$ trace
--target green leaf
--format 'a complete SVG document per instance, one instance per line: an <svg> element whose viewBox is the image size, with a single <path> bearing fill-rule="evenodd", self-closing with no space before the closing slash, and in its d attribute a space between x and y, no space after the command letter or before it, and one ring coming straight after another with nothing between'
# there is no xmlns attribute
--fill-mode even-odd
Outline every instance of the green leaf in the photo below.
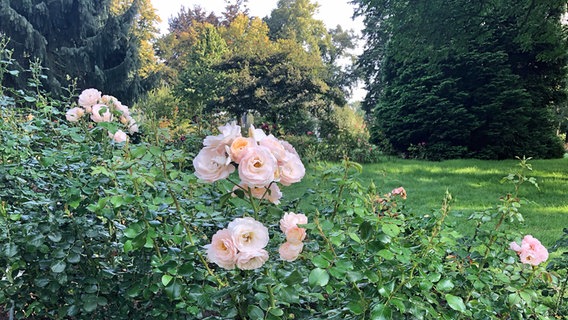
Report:
<svg viewBox="0 0 568 320"><path fill-rule="evenodd" d="M330 266L330 262L322 256L320 255L318 255L311 259L312 262L316 267L326 269L324 268L328 268Z"/></svg>
<svg viewBox="0 0 568 320"><path fill-rule="evenodd" d="M170 283L173 278L171 275L165 274L164 274L161 279L163 285L166 286Z"/></svg>
<svg viewBox="0 0 568 320"><path fill-rule="evenodd" d="M397 225L393 224L385 224L383 225L382 226L382 231L386 234L391 237L395 237L396 236L400 233L400 229Z"/></svg>
<svg viewBox="0 0 568 320"><path fill-rule="evenodd" d="M258 307L254 305L249 305L248 310L247 308L247 313L251 320L252 319L263 319L264 317L264 312Z"/></svg>
<svg viewBox="0 0 568 320"><path fill-rule="evenodd" d="M51 265L51 271L55 273L60 273L64 271L66 267L66 263L63 261L58 261Z"/></svg>
<svg viewBox="0 0 568 320"><path fill-rule="evenodd" d="M371 319L376 320L391 320L392 318L392 310L387 306L381 303L379 303L372 308L371 313Z"/></svg>
<svg viewBox="0 0 568 320"><path fill-rule="evenodd" d="M362 314L365 310L365 306L360 302L362 301L353 301L348 303L347 308L352 312L357 315L358 315Z"/></svg>
<svg viewBox="0 0 568 320"><path fill-rule="evenodd" d="M387 260L391 260L394 259L394 255L391 251L386 249L381 249L377 254Z"/></svg>
<svg viewBox="0 0 568 320"><path fill-rule="evenodd" d="M361 243L361 240L358 235L352 232L348 234L351 239L358 243Z"/></svg>
<svg viewBox="0 0 568 320"><path fill-rule="evenodd" d="M310 274L308 278L308 282L310 286L324 286L328 283L329 279L329 275L327 271L323 269L319 268L314 268L310 273Z"/></svg>
<svg viewBox="0 0 568 320"><path fill-rule="evenodd" d="M278 308L272 308L269 310L270 314L271 314L277 317L281 317L284 313L284 311L282 309Z"/></svg>
<svg viewBox="0 0 568 320"><path fill-rule="evenodd" d="M36 98L29 96L24 96L24 100L28 102L35 102L36 100Z"/></svg>
<svg viewBox="0 0 568 320"><path fill-rule="evenodd" d="M295 270L291 272L284 278L283 282L287 285L291 285L301 283L304 279L303 275L300 272L296 270Z"/></svg>
<svg viewBox="0 0 568 320"><path fill-rule="evenodd" d="M455 287L454 286L453 282L449 279L445 278L446 279L442 279L436 286L439 291L446 292L451 290Z"/></svg>
<svg viewBox="0 0 568 320"><path fill-rule="evenodd" d="M172 299L176 300L180 298L182 290L182 286L179 279L174 279L174 280L170 282L168 286L165 287L165 291L167 295L170 299Z"/></svg>
<svg viewBox="0 0 568 320"><path fill-rule="evenodd" d="M87 294L82 296L83 304L83 309L87 312L92 312L95 310L96 310L98 304L98 300L96 296L91 294Z"/></svg>
<svg viewBox="0 0 568 320"><path fill-rule="evenodd" d="M445 294L445 298L451 308L455 310L460 312L464 312L466 311L466 307L461 297L456 296L449 294Z"/></svg>

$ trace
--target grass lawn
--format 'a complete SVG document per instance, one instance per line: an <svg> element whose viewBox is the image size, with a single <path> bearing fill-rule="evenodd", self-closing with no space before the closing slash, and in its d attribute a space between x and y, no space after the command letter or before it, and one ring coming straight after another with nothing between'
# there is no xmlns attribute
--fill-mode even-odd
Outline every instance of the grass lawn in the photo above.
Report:
<svg viewBox="0 0 568 320"><path fill-rule="evenodd" d="M379 163L365 165L360 178L365 185L373 181L382 193L388 193L394 188L402 186L406 189L408 196L406 207L416 213L426 214L439 207L446 190L452 194L454 201L452 207L452 219L463 219L464 223L458 223L461 232L467 233L473 227L465 222L470 213L492 208L498 204L500 197L514 190L512 184L500 183L502 178L519 168L517 160L496 161L476 160L453 160L438 162L430 162L414 160L389 159ZM517 227L522 234L531 234L540 239L546 246L550 246L560 237L563 228L568 228L568 158L548 160L530 160L533 170L526 172L526 176L536 178L540 191L527 182L520 190L520 197L530 202L523 205L520 210L525 219L525 223ZM304 188L314 187L317 183L308 177L299 186L297 191L285 187L284 196L299 197ZM307 175L310 175L310 168L307 168Z"/></svg>

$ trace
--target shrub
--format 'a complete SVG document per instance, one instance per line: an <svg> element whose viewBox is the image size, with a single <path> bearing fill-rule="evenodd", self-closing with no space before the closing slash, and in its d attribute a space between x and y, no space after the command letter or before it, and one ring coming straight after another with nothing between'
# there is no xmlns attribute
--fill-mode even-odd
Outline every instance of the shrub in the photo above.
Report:
<svg viewBox="0 0 568 320"><path fill-rule="evenodd" d="M512 192L501 197L495 207L468 217L478 225L472 235L459 235L448 221L452 195L446 194L441 207L430 212L414 212L405 206L404 196L415 197L401 188L381 193L374 185L364 186L357 177L363 167L348 160L339 165L313 164L308 170L318 184L297 199L273 198L278 194L268 176L258 186L254 170L265 163L252 161L248 172L240 167L223 179L212 178L197 163L195 175L191 166L195 156L162 136L158 127L142 124L146 131L139 141L113 142L108 136L109 126L82 118L75 122L66 121L64 112L75 105L52 99L41 95L2 100L0 130L0 259L0 304L10 318L84 319L189 319L249 318L254 319L399 319L404 318L447 319L555 319L566 312L566 238L554 245L547 260L537 265L521 263L539 247L520 242L524 236L515 232L515 224L522 219L519 186L537 182L525 175L532 169L527 159L520 159L520 166L504 179L512 185ZM229 170L239 161L216 148L219 157L200 164ZM230 140L224 129L206 142L206 148L223 147ZM281 183L289 184L304 176L289 168ZM283 158L268 172L280 174L287 154ZM235 260L212 247L223 250L234 247ZM33 99L30 107L15 102Z"/></svg>

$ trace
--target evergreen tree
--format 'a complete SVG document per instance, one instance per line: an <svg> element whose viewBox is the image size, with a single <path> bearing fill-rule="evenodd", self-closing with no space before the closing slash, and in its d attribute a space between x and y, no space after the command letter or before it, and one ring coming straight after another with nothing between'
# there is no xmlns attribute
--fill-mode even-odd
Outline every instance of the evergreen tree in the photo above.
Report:
<svg viewBox="0 0 568 320"><path fill-rule="evenodd" d="M436 159L474 156L484 158L511 158L515 156L553 157L562 156L562 148L555 134L551 111L565 100L563 88L567 52L560 20L566 4L562 1L549 0L538 2L528 0L514 6L505 1L483 2L471 2L466 0L438 1L411 4L404 1L373 1L359 0L358 14L365 15L367 46L359 62L359 68L366 76L368 93L363 106L373 112L375 140L387 140L397 152L404 153L417 144L423 145L429 158Z"/></svg>
<svg viewBox="0 0 568 320"><path fill-rule="evenodd" d="M46 69L46 89L58 94L63 86L67 86L70 80L76 79L78 88L95 87L103 92L120 97L122 101L131 102L140 91L140 77L137 71L140 67L138 51L140 40L130 36L133 31L139 8L139 0L133 0L131 5L121 14L112 14L111 9L112 0L53 0L49 1L35 0L0 0L0 30L10 38L10 46L14 51L14 56L22 70L29 68L29 59L38 58ZM8 79L17 87L25 88L25 77Z"/></svg>

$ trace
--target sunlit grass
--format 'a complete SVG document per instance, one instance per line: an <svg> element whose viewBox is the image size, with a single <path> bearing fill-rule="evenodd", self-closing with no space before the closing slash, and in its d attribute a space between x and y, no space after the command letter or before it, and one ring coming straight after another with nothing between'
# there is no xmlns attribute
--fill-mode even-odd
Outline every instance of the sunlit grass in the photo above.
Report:
<svg viewBox="0 0 568 320"><path fill-rule="evenodd" d="M472 212L488 210L495 207L499 202L499 198L514 191L513 184L501 183L502 178L519 168L517 160L495 161L473 160L453 160L438 162L431 162L412 160L390 159L380 163L365 165L363 172L360 176L364 183L374 182L380 192L386 193L397 187L403 186L408 193L407 208L417 214L427 214L438 208L447 189L453 196L452 210L455 221L462 232L472 231L472 225L465 221ZM531 160L533 170L525 173L528 177L534 177L539 185L540 190L528 183L523 184L518 196L529 201L520 208L526 222L515 226L520 232L537 237L549 246L561 235L562 229L568 227L568 158L550 160ZM303 189L316 186L318 184L309 178L299 186ZM290 190L285 190L293 196L299 194Z"/></svg>

